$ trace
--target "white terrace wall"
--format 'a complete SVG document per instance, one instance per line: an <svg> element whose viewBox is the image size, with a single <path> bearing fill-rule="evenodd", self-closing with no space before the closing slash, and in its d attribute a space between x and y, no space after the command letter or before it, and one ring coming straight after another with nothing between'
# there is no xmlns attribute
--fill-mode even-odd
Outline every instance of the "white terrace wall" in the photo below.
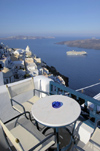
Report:
<svg viewBox="0 0 100 151"><path fill-rule="evenodd" d="M14 110L11 106L10 100L9 97L7 90L6 85L2 85L4 86L0 86L0 117L3 121L4 122L8 120L18 114L18 112ZM34 78L35 88L41 90L49 92L49 81L50 81L52 80L43 76L37 76L35 77ZM32 90L31 92L25 93L23 96L23 94L19 97L15 98L18 99L16 100L22 102L26 101L30 98L31 98L33 94ZM42 94L39 92L37 92L36 95L38 95L40 97L45 97L46 95L42 93ZM23 80L21 80L21 81L13 83L7 84L10 85L16 84L18 83L23 82ZM27 80L26 78L25 80Z"/></svg>

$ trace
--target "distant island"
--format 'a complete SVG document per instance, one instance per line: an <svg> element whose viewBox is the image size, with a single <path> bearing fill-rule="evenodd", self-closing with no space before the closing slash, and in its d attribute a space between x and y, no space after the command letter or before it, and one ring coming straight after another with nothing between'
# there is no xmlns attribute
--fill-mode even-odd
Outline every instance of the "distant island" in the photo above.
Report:
<svg viewBox="0 0 100 151"><path fill-rule="evenodd" d="M12 36L10 37L4 38L0 38L0 40L13 40L24 39L22 40L30 39L34 39L32 40L37 39L52 39L56 37L53 37L49 36L51 37L46 36L48 37L36 36Z"/></svg>
<svg viewBox="0 0 100 151"><path fill-rule="evenodd" d="M64 41L56 43L57 44L68 45L66 46L72 47L76 47L88 49L93 49L100 50L100 39L87 39L83 40L79 40L69 41Z"/></svg>

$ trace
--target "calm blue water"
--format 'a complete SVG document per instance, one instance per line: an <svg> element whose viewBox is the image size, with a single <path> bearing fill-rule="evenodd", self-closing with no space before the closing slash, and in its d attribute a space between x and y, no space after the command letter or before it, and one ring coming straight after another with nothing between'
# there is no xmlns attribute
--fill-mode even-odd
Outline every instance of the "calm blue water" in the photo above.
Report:
<svg viewBox="0 0 100 151"><path fill-rule="evenodd" d="M39 57L41 57L43 61L44 61L50 66L54 66L59 72L68 77L69 77L69 87L76 90L77 89L93 84L100 82L99 80L100 78L100 50L87 49L71 47L67 47L66 45L60 45L54 44L57 42L69 40L80 39L86 39L84 38L63 38L59 37L61 38L50 39L24 40L4 40L0 41L0 43L2 42L12 48L21 48L25 49L28 44L31 50L31 51ZM88 53L86 56L68 56L66 55L66 51L73 50L73 49L77 51L84 50ZM84 93L88 95L93 96L100 92L100 85L99 85L89 89L85 90Z"/></svg>

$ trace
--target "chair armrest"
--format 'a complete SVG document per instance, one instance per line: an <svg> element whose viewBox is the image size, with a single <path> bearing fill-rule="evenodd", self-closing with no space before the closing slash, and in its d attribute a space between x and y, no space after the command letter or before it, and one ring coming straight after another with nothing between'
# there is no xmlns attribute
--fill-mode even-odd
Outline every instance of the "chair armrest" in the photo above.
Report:
<svg viewBox="0 0 100 151"><path fill-rule="evenodd" d="M24 113L25 111L26 113L24 106L18 102L13 99L11 99L11 103L13 107L13 102L14 102L18 105L22 107Z"/></svg>
<svg viewBox="0 0 100 151"><path fill-rule="evenodd" d="M27 111L25 111L25 112L18 115L5 122L3 123L6 124L22 116L25 114L29 114L29 115L31 114Z"/></svg>
<svg viewBox="0 0 100 151"><path fill-rule="evenodd" d="M96 145L96 146L100 148L100 145L93 140L90 139L89 142L91 142L91 143Z"/></svg>
<svg viewBox="0 0 100 151"><path fill-rule="evenodd" d="M78 150L76 151L86 151L80 147L76 145L74 145L73 150L74 148Z"/></svg>
<svg viewBox="0 0 100 151"><path fill-rule="evenodd" d="M21 104L13 99L11 99L11 104L15 111L16 109L18 112L17 108L14 108L13 106L13 102L14 102L22 108L23 112L24 114L25 112L25 117L28 119L32 120L31 117L30 113L28 112L29 113L29 117L27 117L25 107Z"/></svg>
<svg viewBox="0 0 100 151"><path fill-rule="evenodd" d="M41 90L35 89L34 88L34 92L35 90L45 94L50 95L49 93Z"/></svg>
<svg viewBox="0 0 100 151"><path fill-rule="evenodd" d="M49 139L54 135L54 133L50 135L44 139L36 145L29 150L29 151L33 151L35 149L40 145L42 144Z"/></svg>

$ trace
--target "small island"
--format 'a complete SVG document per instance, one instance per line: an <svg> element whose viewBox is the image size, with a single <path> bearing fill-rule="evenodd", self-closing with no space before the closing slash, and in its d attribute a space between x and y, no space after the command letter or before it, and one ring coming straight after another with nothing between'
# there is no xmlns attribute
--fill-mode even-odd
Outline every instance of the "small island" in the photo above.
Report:
<svg viewBox="0 0 100 151"><path fill-rule="evenodd" d="M70 47L75 47L89 49L93 49L100 50L100 39L87 39L83 40L79 40L69 41L64 41L56 43L56 44L60 44L69 46Z"/></svg>
<svg viewBox="0 0 100 151"><path fill-rule="evenodd" d="M52 39L56 37L46 36L48 37L36 36L23 36L19 35L21 36L13 36L4 38L0 38L0 40L19 40L17 39L21 40L20 39L24 40L29 39L35 40L36 39Z"/></svg>

